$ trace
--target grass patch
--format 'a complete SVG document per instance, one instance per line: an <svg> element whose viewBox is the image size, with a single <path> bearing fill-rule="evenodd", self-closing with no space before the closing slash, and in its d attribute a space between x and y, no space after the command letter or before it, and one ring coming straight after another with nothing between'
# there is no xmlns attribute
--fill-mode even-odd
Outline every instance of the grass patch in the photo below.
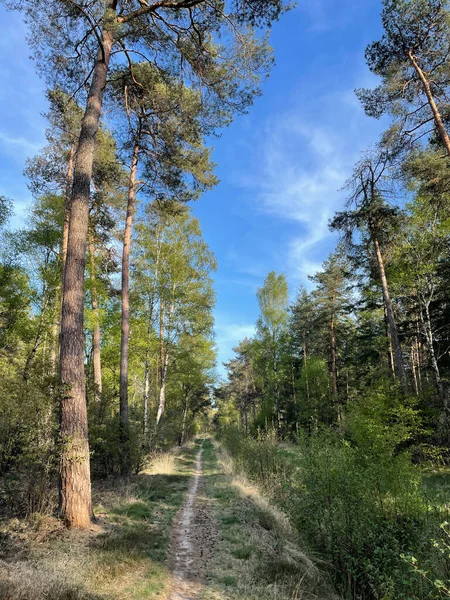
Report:
<svg viewBox="0 0 450 600"><path fill-rule="evenodd" d="M214 448L210 440L205 440L203 447L205 493L214 509L219 528L214 555L208 567L206 582L198 600L210 600L224 597L242 600L307 600L330 598L334 597L316 563L306 555L284 516L267 502L255 487L232 473L232 462L226 454Z"/></svg>
<svg viewBox="0 0 450 600"><path fill-rule="evenodd" d="M197 448L188 448L181 454L159 456L157 462L150 462L150 468L128 481L100 482L94 489L94 505L98 523L88 532L66 531L56 519L36 516L28 520L10 520L0 523L0 599L10 600L149 600L158 598L163 592L171 576L165 564L169 545L173 519L183 502L191 480Z"/></svg>

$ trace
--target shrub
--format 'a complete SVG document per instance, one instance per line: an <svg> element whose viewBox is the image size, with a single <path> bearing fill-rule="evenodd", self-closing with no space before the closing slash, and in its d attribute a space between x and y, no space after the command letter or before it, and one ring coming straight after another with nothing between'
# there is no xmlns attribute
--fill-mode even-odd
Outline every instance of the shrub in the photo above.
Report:
<svg viewBox="0 0 450 600"><path fill-rule="evenodd" d="M421 486L421 473L419 467L413 465L409 453L401 450L421 426L413 403L375 390L352 409L348 416L350 431L346 440L332 430L322 430L313 435L300 434L295 445L277 444L274 435L257 439L246 437L232 428L222 432L222 440L235 461L236 467L260 485L287 515L300 534L332 565L337 585L341 592L354 599L426 599L447 597L450 560L436 515L425 502ZM414 564L404 557L414 557Z"/></svg>

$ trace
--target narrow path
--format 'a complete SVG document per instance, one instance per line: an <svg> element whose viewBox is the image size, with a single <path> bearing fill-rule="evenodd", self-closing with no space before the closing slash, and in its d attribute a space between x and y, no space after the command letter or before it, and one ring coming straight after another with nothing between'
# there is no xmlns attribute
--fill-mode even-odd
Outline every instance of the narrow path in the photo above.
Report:
<svg viewBox="0 0 450 600"><path fill-rule="evenodd" d="M187 498L176 520L172 536L169 563L174 576L174 581L168 600L191 600L196 598L201 587L200 583L204 576L207 563L213 552L216 529L215 521L207 500L201 493L203 488L202 473L202 459L203 447L201 447L196 456L196 464L194 477L189 490Z"/></svg>

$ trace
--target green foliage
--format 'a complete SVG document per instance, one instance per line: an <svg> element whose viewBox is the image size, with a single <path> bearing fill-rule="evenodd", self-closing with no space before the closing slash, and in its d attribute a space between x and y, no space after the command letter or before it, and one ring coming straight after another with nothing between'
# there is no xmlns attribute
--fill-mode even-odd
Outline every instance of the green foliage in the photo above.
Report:
<svg viewBox="0 0 450 600"><path fill-rule="evenodd" d="M422 491L420 468L412 465L409 454L402 449L416 435L421 425L414 401L404 400L395 389L382 386L370 392L352 407L348 417L348 439L344 439L334 431L320 429L312 434L301 432L294 445L278 445L274 437L263 436L258 439L246 437L234 429L224 428L220 436L240 469L265 489L267 494L283 509L303 537L331 563L338 588L353 598L409 598L420 599L445 597L445 583L440 591L436 589L435 581L446 577L450 564L446 553L437 554L435 541L428 541L440 532L438 518L430 510ZM410 569L404 557L410 554L423 560L426 577L416 568Z"/></svg>

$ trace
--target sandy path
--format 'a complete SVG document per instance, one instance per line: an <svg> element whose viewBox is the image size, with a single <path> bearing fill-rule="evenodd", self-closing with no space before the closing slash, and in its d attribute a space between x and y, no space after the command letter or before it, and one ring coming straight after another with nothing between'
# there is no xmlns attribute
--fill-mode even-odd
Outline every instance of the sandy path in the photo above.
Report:
<svg viewBox="0 0 450 600"><path fill-rule="evenodd" d="M172 536L169 563L174 576L174 581L168 600L190 600L195 599L201 587L200 583L204 576L207 563L213 552L214 543L216 532L216 525L207 500L202 495L202 458L203 448L200 449L196 457L196 467L194 477L189 490L187 498L176 520Z"/></svg>

